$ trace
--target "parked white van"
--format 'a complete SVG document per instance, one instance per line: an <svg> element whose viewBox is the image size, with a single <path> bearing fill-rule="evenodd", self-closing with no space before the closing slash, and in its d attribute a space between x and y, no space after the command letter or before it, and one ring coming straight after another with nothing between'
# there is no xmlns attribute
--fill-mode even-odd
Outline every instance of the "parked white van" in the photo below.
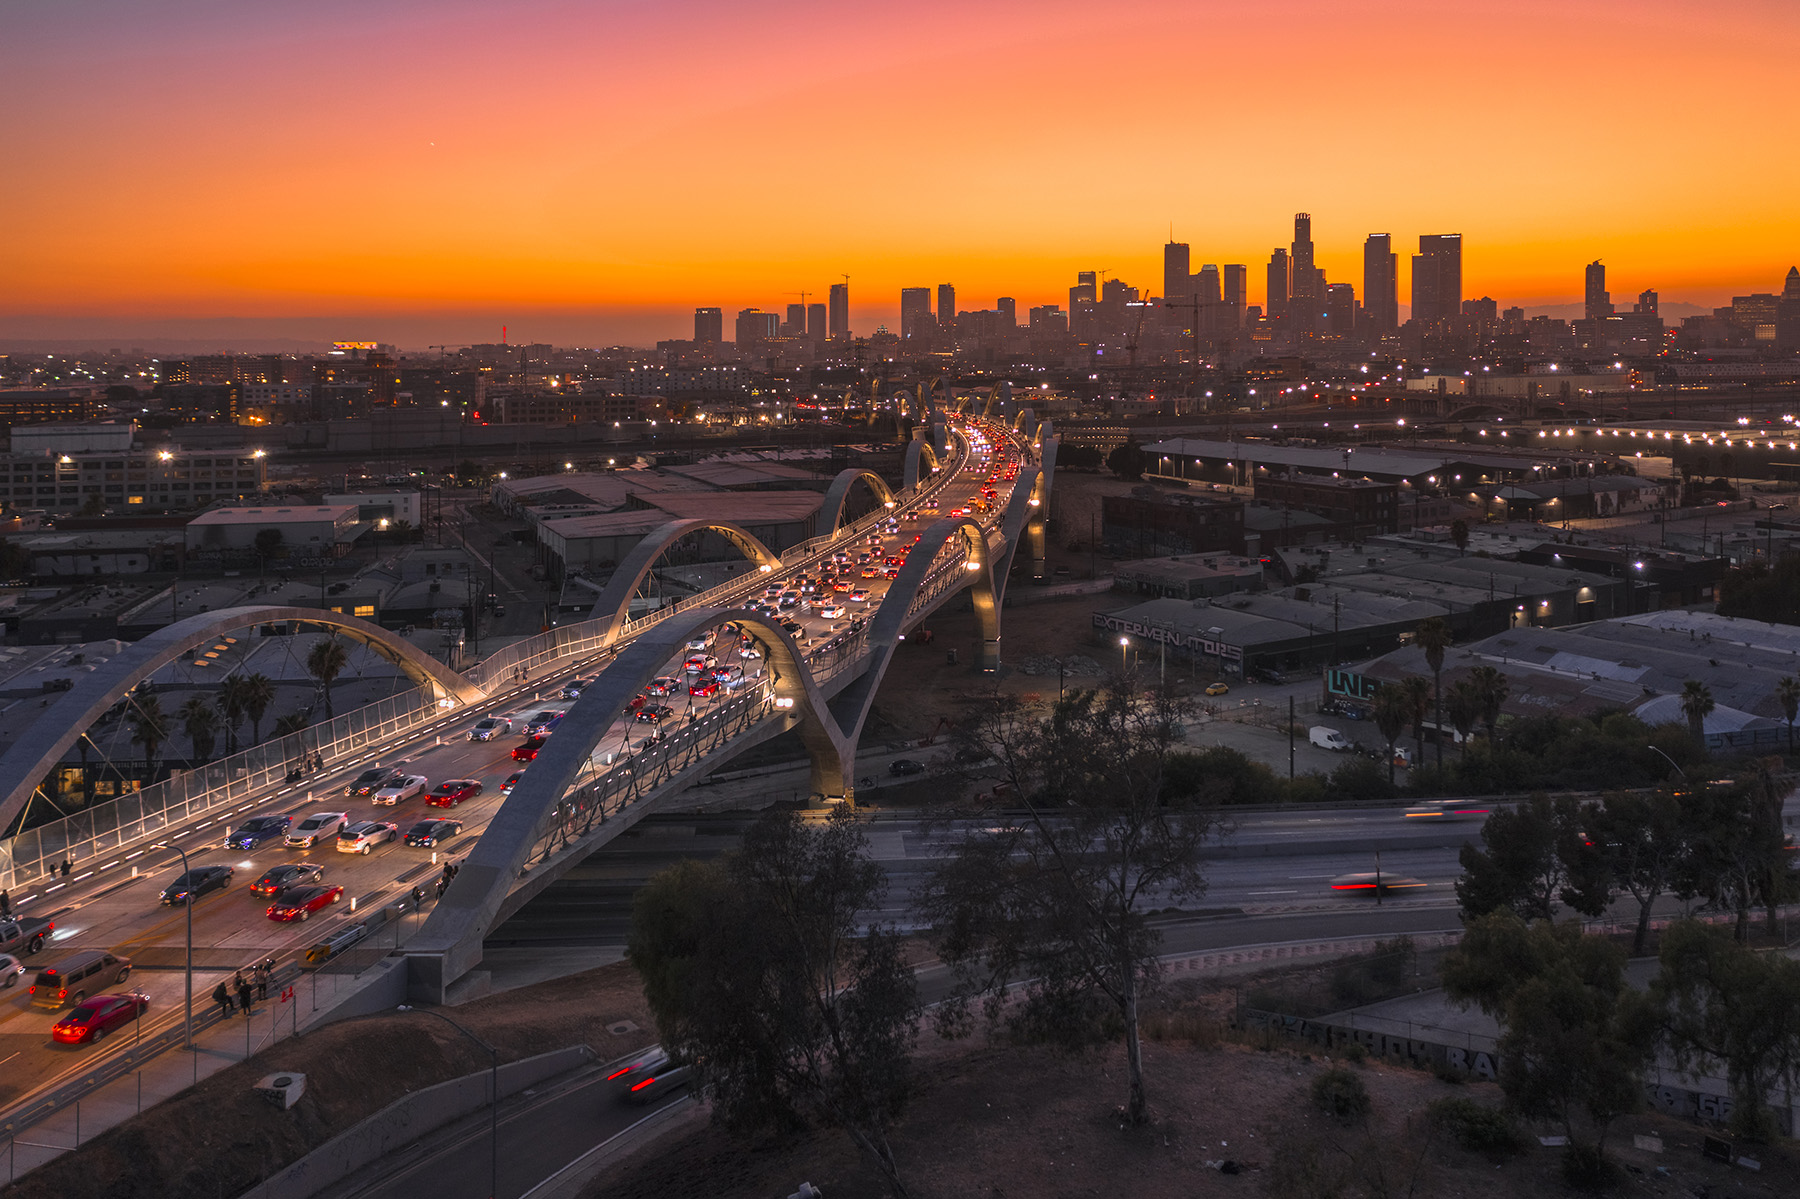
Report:
<svg viewBox="0 0 1800 1199"><path fill-rule="evenodd" d="M1309 744L1334 751L1347 752L1355 747L1337 730L1324 726L1314 726L1309 729Z"/></svg>

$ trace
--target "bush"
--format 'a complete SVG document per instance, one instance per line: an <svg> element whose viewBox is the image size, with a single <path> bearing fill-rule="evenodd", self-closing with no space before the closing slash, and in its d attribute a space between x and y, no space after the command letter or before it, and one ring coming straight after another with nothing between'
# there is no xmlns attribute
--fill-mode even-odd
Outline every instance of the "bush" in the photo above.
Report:
<svg viewBox="0 0 1800 1199"><path fill-rule="evenodd" d="M1591 1192L1600 1192L1613 1188L1621 1173L1596 1145L1572 1141L1565 1149L1560 1168L1564 1181L1574 1188Z"/></svg>
<svg viewBox="0 0 1800 1199"><path fill-rule="evenodd" d="M1394 940L1378 942L1372 953L1345 961L1334 970L1330 984L1334 1000L1342 1006L1352 1007L1390 997L1402 989L1409 968L1415 958L1415 950L1410 938L1403 936Z"/></svg>
<svg viewBox="0 0 1800 1199"><path fill-rule="evenodd" d="M1334 801L1372 801L1391 799L1397 792L1397 788L1389 782L1386 767L1375 761L1359 755L1334 770L1327 781L1326 799Z"/></svg>
<svg viewBox="0 0 1800 1199"><path fill-rule="evenodd" d="M1372 1105L1366 1086L1357 1074L1342 1067L1335 1067L1317 1076L1310 1088L1311 1099L1315 1107L1342 1122L1349 1123L1367 1116Z"/></svg>
<svg viewBox="0 0 1800 1199"><path fill-rule="evenodd" d="M1523 1151L1528 1146L1527 1138L1511 1114L1501 1109L1488 1107L1469 1099L1451 1098L1432 1101L1427 1108L1427 1117L1465 1149L1497 1158Z"/></svg>
<svg viewBox="0 0 1800 1199"><path fill-rule="evenodd" d="M1353 1064L1360 1064L1366 1060L1368 1053L1366 1046L1361 1041L1352 1041L1345 1047L1343 1055L1345 1059Z"/></svg>

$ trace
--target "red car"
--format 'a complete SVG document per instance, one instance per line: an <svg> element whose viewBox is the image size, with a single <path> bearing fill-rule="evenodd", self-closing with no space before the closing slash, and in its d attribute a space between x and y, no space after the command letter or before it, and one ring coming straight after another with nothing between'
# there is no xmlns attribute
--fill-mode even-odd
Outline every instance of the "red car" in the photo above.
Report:
<svg viewBox="0 0 1800 1199"><path fill-rule="evenodd" d="M483 787L479 781L470 779L455 779L443 782L427 796L427 803L432 806L452 808L464 800L470 799L482 793ZM514 750L515 760L519 760L519 750ZM535 745L531 756L535 757ZM542 739L534 739L540 743Z"/></svg>
<svg viewBox="0 0 1800 1199"><path fill-rule="evenodd" d="M342 898L344 887L335 885L323 885L298 889L289 893L267 909L269 919L281 922L304 921L313 912L338 902Z"/></svg>
<svg viewBox="0 0 1800 1199"><path fill-rule="evenodd" d="M534 760L546 739L542 737L532 737L514 749L511 753L512 759L517 762L529 762ZM433 792L428 798L427 803L435 803L437 792Z"/></svg>
<svg viewBox="0 0 1800 1199"><path fill-rule="evenodd" d="M84 1000L54 1025L51 1030L54 1041L70 1044L88 1043L100 1040L111 1030L136 1020L149 1005L148 997L141 993L129 993L100 995Z"/></svg>
<svg viewBox="0 0 1800 1199"><path fill-rule="evenodd" d="M689 696L703 698L709 698L715 695L720 689L720 683L715 679L708 679L694 683L689 688Z"/></svg>

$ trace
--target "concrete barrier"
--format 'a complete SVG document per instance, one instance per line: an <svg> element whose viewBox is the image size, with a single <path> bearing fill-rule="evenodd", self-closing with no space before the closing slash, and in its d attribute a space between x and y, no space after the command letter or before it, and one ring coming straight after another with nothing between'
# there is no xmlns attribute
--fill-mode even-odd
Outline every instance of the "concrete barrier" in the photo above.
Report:
<svg viewBox="0 0 1800 1199"><path fill-rule="evenodd" d="M245 1193L241 1199L306 1199L384 1156L441 1127L482 1110L488 1104L489 1070L484 1070L408 1094L335 1137ZM598 1057L584 1043L503 1065L499 1069L500 1097L513 1095L553 1077L594 1063Z"/></svg>

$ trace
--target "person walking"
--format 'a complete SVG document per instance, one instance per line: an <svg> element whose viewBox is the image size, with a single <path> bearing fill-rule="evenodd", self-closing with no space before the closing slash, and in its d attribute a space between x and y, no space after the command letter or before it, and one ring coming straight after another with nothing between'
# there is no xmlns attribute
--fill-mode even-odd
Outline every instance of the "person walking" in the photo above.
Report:
<svg viewBox="0 0 1800 1199"><path fill-rule="evenodd" d="M9 918L11 914L11 907L9 894L7 890L0 889L0 919Z"/></svg>
<svg viewBox="0 0 1800 1199"><path fill-rule="evenodd" d="M252 986L239 972L236 977L236 991L239 1007L244 1016L248 1018L252 1012Z"/></svg>
<svg viewBox="0 0 1800 1199"><path fill-rule="evenodd" d="M227 989L225 982L221 981L216 987L213 993L213 1000L220 1005L222 1018L228 1018L232 1015L234 1008L232 998Z"/></svg>

